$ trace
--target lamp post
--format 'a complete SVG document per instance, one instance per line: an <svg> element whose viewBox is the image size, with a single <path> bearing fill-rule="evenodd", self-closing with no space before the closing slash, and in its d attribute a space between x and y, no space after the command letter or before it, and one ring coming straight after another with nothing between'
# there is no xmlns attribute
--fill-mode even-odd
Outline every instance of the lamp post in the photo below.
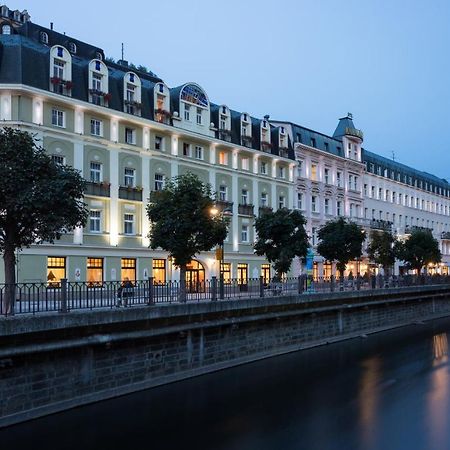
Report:
<svg viewBox="0 0 450 450"><path fill-rule="evenodd" d="M223 268L225 259L224 256L224 239L218 247L219 255L216 254L216 258L219 262L219 298L224 300L224 273ZM231 208L227 207L220 211L216 206L211 209L211 215L214 217L218 216L223 220L225 219L228 223L228 219L233 215Z"/></svg>

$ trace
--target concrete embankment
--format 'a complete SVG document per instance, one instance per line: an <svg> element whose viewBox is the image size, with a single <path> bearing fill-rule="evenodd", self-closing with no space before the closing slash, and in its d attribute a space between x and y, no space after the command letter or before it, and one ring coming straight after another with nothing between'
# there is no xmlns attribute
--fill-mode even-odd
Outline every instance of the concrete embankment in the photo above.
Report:
<svg viewBox="0 0 450 450"><path fill-rule="evenodd" d="M164 305L120 309L48 314L37 316L18 316L0 319L0 426L5 426L88 403L114 397L143 389L265 358L310 347L367 335L417 322L450 316L450 286L441 285L383 290L346 292L331 294L316 294L243 300Z"/></svg>

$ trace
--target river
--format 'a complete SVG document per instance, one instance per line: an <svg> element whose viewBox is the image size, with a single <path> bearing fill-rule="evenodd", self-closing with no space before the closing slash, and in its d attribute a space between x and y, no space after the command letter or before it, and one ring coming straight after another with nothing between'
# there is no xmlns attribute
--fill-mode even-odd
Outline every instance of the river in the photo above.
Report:
<svg viewBox="0 0 450 450"><path fill-rule="evenodd" d="M333 449L342 450L403 449L450 450L450 375L448 355L450 319L437 322L417 325L385 333L276 357L79 408L0 430L1 447L9 450L26 449L123 450L134 449L288 450Z"/></svg>

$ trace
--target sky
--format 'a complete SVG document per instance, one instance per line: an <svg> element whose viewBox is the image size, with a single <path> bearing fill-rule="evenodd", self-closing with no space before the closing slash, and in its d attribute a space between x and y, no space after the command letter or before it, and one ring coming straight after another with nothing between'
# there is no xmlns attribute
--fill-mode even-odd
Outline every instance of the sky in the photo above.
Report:
<svg viewBox="0 0 450 450"><path fill-rule="evenodd" d="M125 59L137 65L145 65L172 87L191 81L201 85L212 101L261 118L268 113L272 119L291 121L332 136L339 118L351 111L356 127L364 130L364 148L416 168L450 180L450 139L443 137L450 129L450 1L446 0L281 0L228 0L221 2L210 0L183 0L115 2L79 0L63 4L48 0L13 0L6 4L12 9L27 9L33 22L47 27L53 21L55 30L102 48L107 56L120 59L122 41L125 48Z"/></svg>

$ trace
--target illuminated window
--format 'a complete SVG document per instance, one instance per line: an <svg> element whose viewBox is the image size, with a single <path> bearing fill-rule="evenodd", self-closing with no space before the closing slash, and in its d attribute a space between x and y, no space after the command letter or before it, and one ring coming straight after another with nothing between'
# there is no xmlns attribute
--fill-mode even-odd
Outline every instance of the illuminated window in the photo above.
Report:
<svg viewBox="0 0 450 450"><path fill-rule="evenodd" d="M166 260L164 259L153 259L153 263L152 266L154 283L157 284L161 284L166 282Z"/></svg>
<svg viewBox="0 0 450 450"><path fill-rule="evenodd" d="M248 282L248 264L240 263L237 266L237 270L238 284L241 285L246 285Z"/></svg>
<svg viewBox="0 0 450 450"><path fill-rule="evenodd" d="M89 286L101 286L103 283L103 258L87 258L87 281Z"/></svg>
<svg viewBox="0 0 450 450"><path fill-rule="evenodd" d="M132 258L122 258L121 263L121 279L122 281L126 279L126 278L131 281L136 281L136 259Z"/></svg>
<svg viewBox="0 0 450 450"><path fill-rule="evenodd" d="M311 178L313 181L317 181L317 165L315 164L311 164Z"/></svg>
<svg viewBox="0 0 450 450"><path fill-rule="evenodd" d="M231 279L231 263L227 263L223 262L222 264L221 262L221 269L223 276L224 282L226 283L230 283Z"/></svg>
<svg viewBox="0 0 450 450"><path fill-rule="evenodd" d="M228 163L228 154L226 152L222 151L220 151L219 154L219 164L223 165L227 165Z"/></svg>
<svg viewBox="0 0 450 450"><path fill-rule="evenodd" d="M271 275L271 268L270 264L262 264L261 267L261 275L263 278L263 283L266 285L270 283Z"/></svg>
<svg viewBox="0 0 450 450"><path fill-rule="evenodd" d="M47 257L47 282L50 287L60 287L60 279L66 278L66 257Z"/></svg>

